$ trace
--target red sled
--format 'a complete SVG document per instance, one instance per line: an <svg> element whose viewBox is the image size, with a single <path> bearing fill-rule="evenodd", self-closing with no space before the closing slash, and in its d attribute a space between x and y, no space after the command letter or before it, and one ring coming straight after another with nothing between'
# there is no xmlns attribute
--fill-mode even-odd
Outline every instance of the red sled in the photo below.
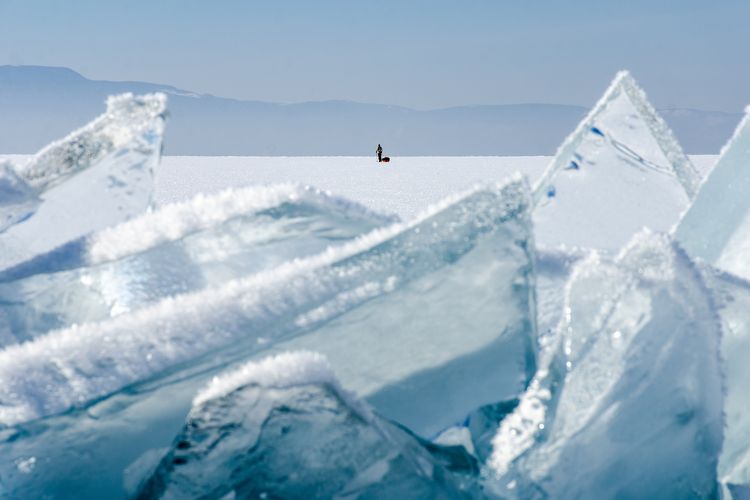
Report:
<svg viewBox="0 0 750 500"><path fill-rule="evenodd" d="M382 162L386 162L386 163L390 162L390 158L388 157L383 157L381 161Z"/></svg>

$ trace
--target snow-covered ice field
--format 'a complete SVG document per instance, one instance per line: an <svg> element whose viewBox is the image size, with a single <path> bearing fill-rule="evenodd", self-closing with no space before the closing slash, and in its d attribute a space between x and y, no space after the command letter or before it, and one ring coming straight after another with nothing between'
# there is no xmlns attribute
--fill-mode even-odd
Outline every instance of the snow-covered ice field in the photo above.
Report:
<svg viewBox="0 0 750 500"><path fill-rule="evenodd" d="M397 214L403 218L412 217L429 205L476 182L499 182L519 171L533 181L541 176L553 157L393 157L389 164L378 164L374 156L366 157L164 157L156 176L155 198L159 204L181 200L201 192L213 192L223 188L254 183L267 184L282 182L296 182L317 187L359 202L370 208ZM707 172L718 157L713 155L696 155L689 157L701 172Z"/></svg>
<svg viewBox="0 0 750 500"><path fill-rule="evenodd" d="M155 173L154 200L161 205L187 199L199 193L214 193L226 188L258 184L266 185L289 182L312 186L356 201L374 210L395 214L404 219L413 217L429 205L478 182L499 182L518 172L527 176L531 182L538 180L553 158L546 156L497 157L393 157L389 164L379 164L374 157L233 157L164 156ZM712 167L719 155L691 155L690 159L702 175ZM24 162L30 155L0 155L15 162Z"/></svg>

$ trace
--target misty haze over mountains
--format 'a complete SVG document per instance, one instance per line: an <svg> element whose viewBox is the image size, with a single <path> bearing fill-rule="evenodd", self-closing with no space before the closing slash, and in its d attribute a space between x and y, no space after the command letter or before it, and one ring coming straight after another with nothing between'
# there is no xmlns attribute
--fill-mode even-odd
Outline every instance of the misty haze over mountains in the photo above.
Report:
<svg viewBox="0 0 750 500"><path fill-rule="evenodd" d="M586 107L554 104L525 104L470 106L421 111L395 106L338 101L285 104L239 100L192 93L171 86L139 82L114 82L90 80L70 69L32 66L0 66L0 153L33 153L52 140L59 138L103 112L106 96L124 92L142 93L160 91L168 94L170 115L165 142L165 155L280 155L297 156L340 155L363 156L374 154L376 143L383 143L387 154L395 156L542 155L551 155L587 111ZM658 110L672 128L687 154L715 154L730 137L742 114L684 109Z"/></svg>

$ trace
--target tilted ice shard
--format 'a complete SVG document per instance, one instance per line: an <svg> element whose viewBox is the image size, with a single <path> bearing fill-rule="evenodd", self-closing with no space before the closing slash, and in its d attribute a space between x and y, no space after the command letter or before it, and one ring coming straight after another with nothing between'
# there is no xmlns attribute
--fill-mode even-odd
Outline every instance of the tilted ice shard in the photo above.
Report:
<svg viewBox="0 0 750 500"><path fill-rule="evenodd" d="M298 325L314 327L308 334L280 343L278 349L316 349L327 356L344 382L363 396L387 417L406 425L422 436L433 436L447 427L463 421L470 411L481 406L514 397L524 388L535 368L536 338L532 237L527 219L525 202L519 200L518 184L499 193L475 193L463 203L462 211L472 209L478 218L472 232L483 226L481 238L466 235L464 241L440 257L442 264L429 270L427 254L412 260L411 268L385 274L351 290L298 317ZM373 298L355 309L337 318L349 306L341 307L360 295ZM491 203L499 204L500 213L485 206ZM455 226L435 220L432 227ZM415 268L421 268L419 276L413 275Z"/></svg>
<svg viewBox="0 0 750 500"><path fill-rule="evenodd" d="M750 137L750 106L731 139L723 148L719 159L713 169L704 181L689 210L685 213L676 230L675 237L692 256L701 258L710 263L746 278L750 278L750 198Z"/></svg>
<svg viewBox="0 0 750 500"><path fill-rule="evenodd" d="M620 72L596 106L559 148L554 159L534 188L534 221L538 243L551 246L562 244L612 250L617 250L644 226L657 230L669 230L678 219L698 187L699 176L664 121L660 118L632 77L626 72Z"/></svg>
<svg viewBox="0 0 750 500"><path fill-rule="evenodd" d="M534 385L521 399L515 420L507 417L496 436L487 482L499 495L522 498L551 496L565 498L663 497L712 496L717 493L716 468L722 444L723 383L720 362L721 329L712 298L701 275L684 252L665 237L644 232L636 236L613 263L592 257L578 265L567 291L566 318L561 330L561 349L549 365L559 371L568 366L567 374L552 377L540 375L536 383L557 379L557 384L546 383L547 394L540 390L545 384Z"/></svg>
<svg viewBox="0 0 750 500"><path fill-rule="evenodd" d="M136 496L143 499L168 498L221 498L229 494L236 498L331 498L335 497L450 498L469 496L451 472L440 464L414 436L378 416L368 405L341 388L323 356L308 352L291 352L244 365L239 370L217 378L197 396L183 428L151 476L142 483Z"/></svg>
<svg viewBox="0 0 750 500"><path fill-rule="evenodd" d="M750 394L746 388L750 378L750 330L750 282L727 273L709 268L704 271L716 299L723 328L722 351L726 376L726 392L724 410L726 422L724 444L719 463L719 476L723 484L750 487L750 421L747 417L747 411L750 406Z"/></svg>
<svg viewBox="0 0 750 500"><path fill-rule="evenodd" d="M747 418L747 410L750 400L747 390L747 381L750 376L747 359L750 354L750 285L746 280L750 278L750 201L747 196L750 191L750 108L746 108L746 113L732 137L724 147L716 164L701 186L695 199L675 230L675 237L688 253L720 268L735 274L739 277L709 269L707 275L718 302L724 333L722 348L727 376L725 409L726 421L725 441L719 464L719 475L722 483L735 489L750 486L750 424Z"/></svg>
<svg viewBox="0 0 750 500"><path fill-rule="evenodd" d="M6 268L90 232L119 222L144 211L150 205L153 185L153 169L159 161L166 113L166 96L162 94L149 94L141 96L124 94L108 98L106 113L67 137L49 145L16 170L26 189L33 192L44 201L32 215L27 214L22 223L9 226L0 235L0 269Z"/></svg>
<svg viewBox="0 0 750 500"><path fill-rule="evenodd" d="M393 218L373 213L358 205L308 187L287 184L274 186L232 189L213 195L199 195L191 200L167 205L118 225L90 234L0 273L0 346L32 338L53 329L107 318L138 309L166 297L210 287L278 265L288 260L320 252L328 245L350 239L393 221Z"/></svg>
<svg viewBox="0 0 750 500"><path fill-rule="evenodd" d="M311 344L328 356L344 383L368 399L379 411L427 436L464 419L473 408L512 397L524 389L535 368L536 338L534 306L533 243L528 213L529 203L525 182L519 178L501 185L480 187L445 200L413 221L376 230L352 242L222 286L174 298L111 320L55 331L22 345L11 346L0 352L0 424L11 425L65 411L159 374L200 362L204 371L248 356L277 344L279 348Z"/></svg>
<svg viewBox="0 0 750 500"><path fill-rule="evenodd" d="M166 109L166 94L148 94L135 97L131 92L107 98L107 112L85 126L73 132L65 138L50 144L30 159L23 169L23 175L29 184L41 191L45 191L75 174L91 167L119 150L137 150L143 147L149 155L153 149L160 150ZM123 172L113 171L111 175L115 176Z"/></svg>

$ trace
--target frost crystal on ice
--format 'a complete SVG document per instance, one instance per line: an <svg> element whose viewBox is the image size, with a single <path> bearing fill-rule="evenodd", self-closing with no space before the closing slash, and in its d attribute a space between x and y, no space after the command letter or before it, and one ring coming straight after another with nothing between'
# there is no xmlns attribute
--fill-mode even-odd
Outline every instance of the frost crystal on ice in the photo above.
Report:
<svg viewBox="0 0 750 500"><path fill-rule="evenodd" d="M737 128L733 136L724 147L716 164L701 186L697 196L677 227L675 237L691 255L746 278L750 278L750 266L748 258L750 254L750 161L750 107L745 116Z"/></svg>
<svg viewBox="0 0 750 500"><path fill-rule="evenodd" d="M311 188L287 184L275 186L232 189L209 196L199 195L188 201L167 205L118 225L91 234L0 273L0 342L0 346L35 337L50 330L107 318L135 310L167 297L196 291L276 266L290 259L307 256L321 251L330 244L347 240L390 222L392 218L373 213L358 205L323 193Z"/></svg>
<svg viewBox="0 0 750 500"><path fill-rule="evenodd" d="M409 223L392 225L325 252L213 288L164 300L147 308L100 323L87 324L53 332L20 346L11 346L0 353L0 423L12 424L62 412L197 359L191 370L204 370L250 356L264 349L313 349L323 351L348 387L362 395L382 413L428 437L466 417L476 407L516 396L526 386L535 368L536 345L533 252L526 184L519 179L501 185L480 187L452 197Z"/></svg>
<svg viewBox="0 0 750 500"><path fill-rule="evenodd" d="M452 473L442 466L414 436L377 416L367 405L342 389L322 355L307 352L291 352L245 365L237 371L221 377L197 396L184 427L151 477L143 483L137 496L141 498L170 498L221 497L232 493L237 498L322 498L341 497L452 498L461 496L460 488Z"/></svg>
<svg viewBox="0 0 750 500"><path fill-rule="evenodd" d="M162 94L151 94L140 96L125 94L108 98L106 113L67 137L49 145L16 170L18 177L25 185L23 189L35 193L43 202L33 211L0 234L0 270L90 232L119 222L142 212L150 205L153 186L153 170L160 158L166 111L166 96ZM2 208L0 214L5 216L6 209Z"/></svg>
<svg viewBox="0 0 750 500"><path fill-rule="evenodd" d="M719 354L721 329L712 298L701 276L684 252L664 237L647 233L637 235L613 263L593 257L579 263L566 293L566 318L561 325L559 350L542 369L552 365L559 375L540 373L522 399L515 414L503 422L493 443L494 449L487 473L489 486L499 495L517 497L542 496L607 498L657 496L662 497L711 496L717 493L716 467L722 444L723 385Z"/></svg>
<svg viewBox="0 0 750 500"><path fill-rule="evenodd" d="M699 180L698 174L683 152L668 127L649 103L644 93L627 72L620 72L595 107L559 148L554 159L534 189L535 212L534 217L538 243L549 245L562 244L612 250L618 249L645 225L656 230L667 230L676 222L696 191Z"/></svg>

